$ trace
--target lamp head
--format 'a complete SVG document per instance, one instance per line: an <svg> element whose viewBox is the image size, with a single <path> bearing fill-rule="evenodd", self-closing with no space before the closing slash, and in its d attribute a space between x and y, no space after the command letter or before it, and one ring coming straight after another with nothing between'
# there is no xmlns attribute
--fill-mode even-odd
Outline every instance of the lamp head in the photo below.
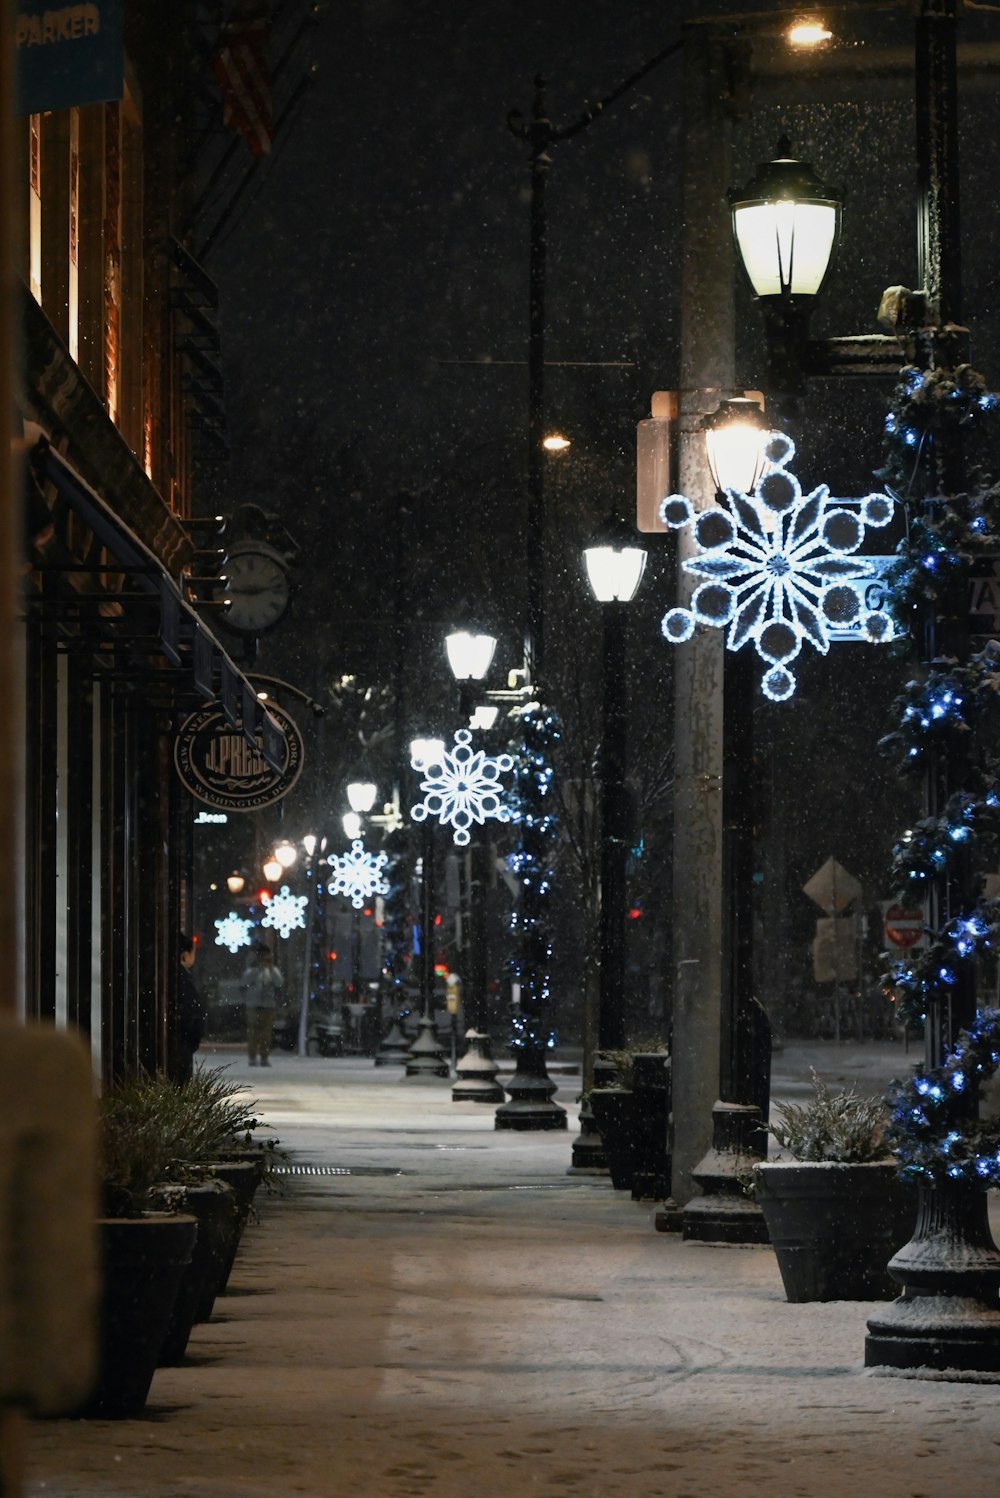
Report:
<svg viewBox="0 0 1000 1498"><path fill-rule="evenodd" d="M762 407L757 401L744 397L722 399L717 410L703 418L702 426L705 436L707 458L717 493L723 494L728 490L747 495L752 494L766 464L766 447L770 432Z"/></svg>
<svg viewBox="0 0 1000 1498"><path fill-rule="evenodd" d="M347 795L351 809L356 813L367 813L371 811L376 795L376 787L374 783L368 782L350 782L347 787Z"/></svg>
<svg viewBox="0 0 1000 1498"><path fill-rule="evenodd" d="M496 646L496 639L493 635L475 633L465 630L456 630L446 636L445 643L450 667L456 680L482 680L488 672Z"/></svg>
<svg viewBox="0 0 1000 1498"><path fill-rule="evenodd" d="M595 597L600 602L629 602L635 595L643 574L647 556L646 550L638 544L638 536L634 527L615 513L602 524L590 545L583 551L588 578Z"/></svg>
<svg viewBox="0 0 1000 1498"><path fill-rule="evenodd" d="M792 157L786 136L778 142L776 159L759 165L755 175L742 189L729 191L734 235L741 262L757 298L812 299L821 289L839 233L841 208L840 193L824 184L811 166Z"/></svg>

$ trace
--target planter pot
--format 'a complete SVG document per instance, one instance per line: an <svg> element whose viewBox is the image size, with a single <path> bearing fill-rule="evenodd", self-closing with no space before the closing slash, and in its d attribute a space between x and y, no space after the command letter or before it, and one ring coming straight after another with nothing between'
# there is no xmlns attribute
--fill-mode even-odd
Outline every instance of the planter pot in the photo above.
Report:
<svg viewBox="0 0 1000 1498"><path fill-rule="evenodd" d="M150 1215L134 1219L102 1219L98 1223L102 1257L102 1291L100 1329L99 1378L93 1397L76 1414L89 1418L126 1418L139 1414L145 1404L184 1271L189 1263L197 1232L197 1221L192 1215Z"/></svg>
<svg viewBox="0 0 1000 1498"><path fill-rule="evenodd" d="M667 1200L671 1191L671 1159L668 1149L668 1130L671 1094L670 1058L666 1052L637 1053L632 1060L634 1105L633 1118L633 1135L634 1141L632 1195L635 1200Z"/></svg>
<svg viewBox="0 0 1000 1498"><path fill-rule="evenodd" d="M889 1259L910 1237L916 1210L914 1189L899 1179L893 1162L852 1163L775 1161L756 1167L756 1192L776 1254L787 1299L791 1302L890 1299L898 1292L886 1269Z"/></svg>
<svg viewBox="0 0 1000 1498"><path fill-rule="evenodd" d="M209 1320L216 1296L221 1289L238 1233L236 1200L232 1188L219 1179L186 1188L184 1211L197 1219L198 1231L190 1262L183 1274L158 1362L159 1366L175 1366L183 1360L194 1323Z"/></svg>
<svg viewBox="0 0 1000 1498"><path fill-rule="evenodd" d="M241 1236L249 1216L255 1194L261 1179L261 1169L259 1163L254 1161L223 1161L210 1164L206 1168L213 1177L224 1182L233 1189L235 1204L235 1225L225 1251L223 1270L216 1293L224 1293L230 1276Z"/></svg>
<svg viewBox="0 0 1000 1498"><path fill-rule="evenodd" d="M616 1190L631 1190L634 1182L635 1164L635 1097L631 1090L619 1087L593 1088L589 1093L590 1105L603 1143L612 1184Z"/></svg>

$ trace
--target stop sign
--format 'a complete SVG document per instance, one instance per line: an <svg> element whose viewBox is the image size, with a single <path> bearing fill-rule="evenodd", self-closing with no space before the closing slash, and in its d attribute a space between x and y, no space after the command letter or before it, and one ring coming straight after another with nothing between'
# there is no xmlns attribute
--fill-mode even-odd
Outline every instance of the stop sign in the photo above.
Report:
<svg viewBox="0 0 1000 1498"><path fill-rule="evenodd" d="M885 909L883 918L885 939L899 948L907 949L919 942L923 934L924 922L923 912L918 909L910 909L898 904L891 904Z"/></svg>

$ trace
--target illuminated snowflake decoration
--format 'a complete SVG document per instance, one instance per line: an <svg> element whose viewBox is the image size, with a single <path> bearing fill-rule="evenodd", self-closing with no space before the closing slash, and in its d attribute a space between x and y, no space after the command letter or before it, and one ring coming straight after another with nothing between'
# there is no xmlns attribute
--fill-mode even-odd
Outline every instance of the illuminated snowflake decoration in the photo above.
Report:
<svg viewBox="0 0 1000 1498"><path fill-rule="evenodd" d="M497 777L513 768L513 758L508 754L492 757L471 747L471 732L464 729L456 731L454 747L444 750L438 759L424 761L412 760L412 767L423 775L419 788L424 794L424 800L410 810L412 819L422 823L428 816L454 828L454 843L463 847L470 842L470 826L490 820L509 822L511 813L501 800L504 788Z"/></svg>
<svg viewBox="0 0 1000 1498"><path fill-rule="evenodd" d="M288 885L282 885L277 893L271 896L266 905L266 910L261 922L262 926L274 929L280 937L288 939L293 929L305 929L305 917L304 912L308 902L308 896L292 896Z"/></svg>
<svg viewBox="0 0 1000 1498"><path fill-rule="evenodd" d="M241 948L250 945L251 937L252 921L241 917L235 912L230 912L227 916L214 922L217 932L215 944L227 947L233 955Z"/></svg>
<svg viewBox="0 0 1000 1498"><path fill-rule="evenodd" d="M389 891L389 886L382 874L388 862L388 855L383 852L376 855L366 850L361 839L352 841L350 852L340 855L331 855L328 861L334 872L328 887L328 894L347 896L355 909L360 909L373 895L386 895Z"/></svg>
<svg viewBox="0 0 1000 1498"><path fill-rule="evenodd" d="M876 577L872 559L857 554L867 527L882 528L892 519L894 500L888 495L874 492L859 500L832 499L825 484L804 496L797 477L787 469L796 449L789 436L775 431L770 438L765 469L751 497L729 490L720 505L696 513L684 495L670 495L661 503L661 520L673 530L690 526L697 551L682 564L685 571L704 580L693 591L690 608L672 607L662 619L662 633L672 644L689 640L698 624L728 629L727 647L735 652L750 642L766 665L761 688L770 701L784 701L793 695L797 682L789 666L807 640L820 654L828 653L832 630L854 629L862 639L881 644L893 636L889 615L865 607L857 581Z"/></svg>

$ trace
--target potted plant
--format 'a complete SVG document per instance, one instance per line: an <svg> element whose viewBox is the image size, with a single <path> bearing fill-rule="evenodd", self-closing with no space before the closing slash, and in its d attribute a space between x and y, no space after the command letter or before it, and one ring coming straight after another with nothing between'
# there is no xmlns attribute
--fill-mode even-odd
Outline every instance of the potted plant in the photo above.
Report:
<svg viewBox="0 0 1000 1498"><path fill-rule="evenodd" d="M101 1289L98 1377L92 1396L77 1413L87 1417L122 1418L137 1415L144 1407L185 1268L190 1262L198 1225L193 1215L153 1209L174 1204L154 1201L154 1188L162 1181L172 1156L173 1141L153 1098L139 1077L110 1087L99 1100L103 1216L98 1222L101 1253Z"/></svg>
<svg viewBox="0 0 1000 1498"><path fill-rule="evenodd" d="M595 1062L595 1084L587 1097L601 1137L613 1186L620 1190L630 1190L635 1199L665 1199L670 1189L670 1168L667 1150L667 1128L670 1099L669 1055L661 1040L646 1038L619 1049L600 1052Z"/></svg>
<svg viewBox="0 0 1000 1498"><path fill-rule="evenodd" d="M881 1099L860 1096L854 1087L833 1094L813 1071L813 1097L806 1105L778 1104L772 1134L791 1159L764 1161L753 1168L753 1188L765 1219L789 1302L889 1299L897 1292L885 1268L891 1256L908 1238L915 1209L914 1193L899 1177L884 1136L885 1112Z"/></svg>

